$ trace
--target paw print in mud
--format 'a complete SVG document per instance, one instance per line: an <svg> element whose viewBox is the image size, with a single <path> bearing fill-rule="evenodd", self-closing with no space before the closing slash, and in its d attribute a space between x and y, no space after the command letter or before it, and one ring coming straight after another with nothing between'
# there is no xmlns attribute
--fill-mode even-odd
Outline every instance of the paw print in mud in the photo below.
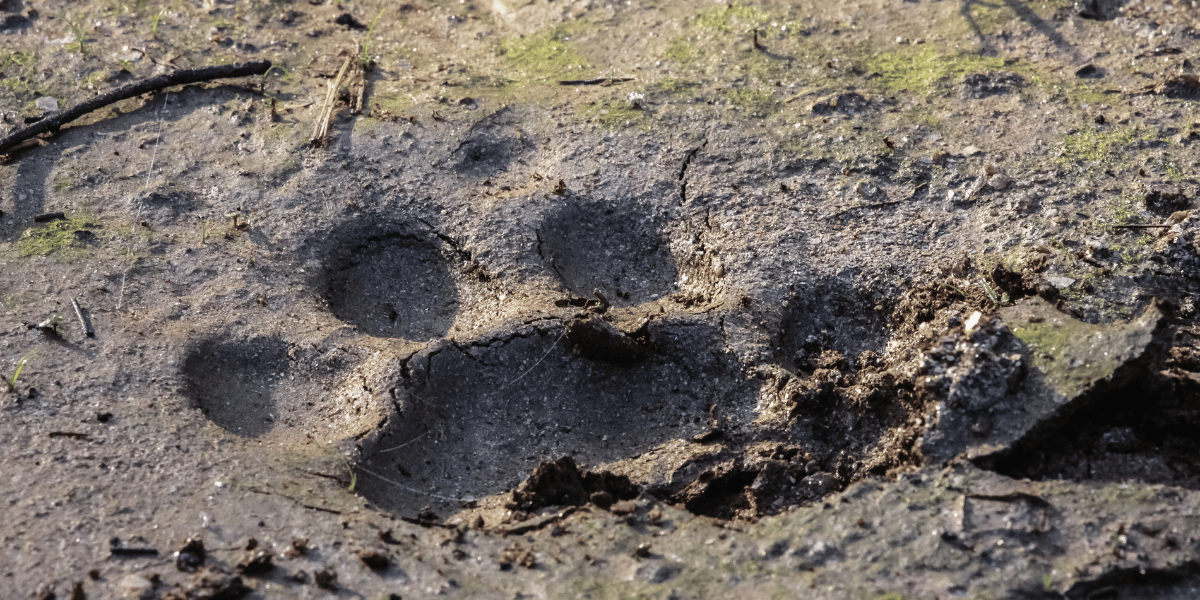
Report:
<svg viewBox="0 0 1200 600"><path fill-rule="evenodd" d="M357 491L382 507L409 514L430 504L443 510L511 488L542 461L568 455L585 464L609 463L637 456L657 446L709 430L714 398L738 398L732 386L738 362L724 349L715 316L683 309L669 297L678 290L679 271L667 238L652 216L585 198L562 201L544 213L528 240L529 253L545 276L532 283L533 292L509 294L538 300L523 303L519 315L496 322L464 317L487 293L488 280L469 256L421 221L351 221L310 244L304 252L324 267L306 283L324 299L323 326L310 334L238 340L216 334L191 349L183 368L191 401L216 425L242 437L359 439ZM738 402L753 402L744 392Z"/></svg>
<svg viewBox="0 0 1200 600"><path fill-rule="evenodd" d="M888 440L897 417L876 410L904 392L891 378L858 379L881 366L862 357L883 350L890 333L878 298L845 277L809 277L809 264L784 265L785 278L744 275L755 264L721 252L754 249L755 240L736 239L737 219L717 219L721 206L683 209L677 170L637 198L585 195L542 176L542 191L481 195L468 205L402 195L305 239L279 242L296 260L286 316L270 334L239 335L228 329L203 336L182 361L188 400L214 424L240 437L325 445L336 441L357 475L354 491L385 510L413 516L427 507L443 515L467 505L505 505L500 498L549 461L570 457L576 465L628 478L643 490L700 514L724 518L753 518L834 493L892 457ZM496 167L468 169L457 162L461 148L445 163L482 189L499 188ZM520 156L503 160L511 170L537 158L538 147L522 142ZM693 152L686 158L694 170L704 161ZM746 281L766 282L759 289L739 288ZM499 121L483 129L507 132Z"/></svg>

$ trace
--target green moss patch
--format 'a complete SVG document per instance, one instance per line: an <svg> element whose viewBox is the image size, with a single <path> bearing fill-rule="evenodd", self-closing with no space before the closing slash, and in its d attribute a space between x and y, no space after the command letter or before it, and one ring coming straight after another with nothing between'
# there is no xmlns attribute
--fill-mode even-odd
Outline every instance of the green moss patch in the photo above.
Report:
<svg viewBox="0 0 1200 600"><path fill-rule="evenodd" d="M1125 151L1139 148L1151 143L1167 141L1153 131L1126 127L1106 129L1095 127L1091 127L1066 136L1063 141L1059 161L1068 165L1080 163L1091 163L1095 166L1105 165L1123 157Z"/></svg>
<svg viewBox="0 0 1200 600"><path fill-rule="evenodd" d="M1074 397L1088 387L1091 382L1111 375L1115 366L1105 361L1090 361L1078 358L1072 359L1069 351L1073 345L1085 342L1098 334L1100 327L1072 321L1068 326L1061 323L1029 323L1013 329L1014 334L1032 349L1034 365L1044 373L1057 391L1069 397Z"/></svg>
<svg viewBox="0 0 1200 600"><path fill-rule="evenodd" d="M1093 386L1096 382L1112 377L1121 366L1140 357L1150 344L1162 319L1162 313L1153 305L1139 318L1129 322L1107 325L1093 325L1076 320L1058 311L1040 298L1034 298L1001 311L1001 316L1009 325L1014 335L1028 346L1030 359L1054 390L1068 398L1073 398Z"/></svg>
<svg viewBox="0 0 1200 600"><path fill-rule="evenodd" d="M757 8L743 5L729 4L708 9L697 14L694 21L697 26L705 29L717 31L738 31L743 29L747 30L751 27L771 19L770 14Z"/></svg>
<svg viewBox="0 0 1200 600"><path fill-rule="evenodd" d="M670 60L682 64L689 62L692 59L693 53L690 43L683 36L672 40L667 46L662 55L664 59Z"/></svg>
<svg viewBox="0 0 1200 600"><path fill-rule="evenodd" d="M734 88L729 88L724 92L731 104L748 111L764 113L773 109L777 103L773 99L769 94L759 89L750 87L738 87Z"/></svg>
<svg viewBox="0 0 1200 600"><path fill-rule="evenodd" d="M36 61L36 56L32 53L16 52L0 54L0 69L8 69L14 65L23 69L33 65Z"/></svg>
<svg viewBox="0 0 1200 600"><path fill-rule="evenodd" d="M927 94L944 91L967 74L1007 68L1002 58L982 56L964 52L947 52L930 43L913 46L903 46L894 51L875 55L865 59L864 66L872 83L888 92L906 92Z"/></svg>
<svg viewBox="0 0 1200 600"><path fill-rule="evenodd" d="M553 79L571 79L582 73L588 65L586 59L578 53L566 38L570 37L570 30L562 28L557 28L551 32L501 41L500 52L503 57L508 60L525 81L545 81Z"/></svg>
<svg viewBox="0 0 1200 600"><path fill-rule="evenodd" d="M11 94L19 101L31 100L34 90L33 86L30 80L37 57L31 53L13 52L0 54L0 69L6 75L0 79L0 84L7 92Z"/></svg>
<svg viewBox="0 0 1200 600"><path fill-rule="evenodd" d="M602 104L598 103L583 111L584 116L596 120L603 128L610 129L643 128L648 126L650 120L645 111L633 108L627 101L616 101Z"/></svg>
<svg viewBox="0 0 1200 600"><path fill-rule="evenodd" d="M84 216L75 216L37 225L26 230L15 242L18 254L23 257L56 255L63 258L78 258L86 254L87 250L98 242L98 232L104 227L97 220Z"/></svg>

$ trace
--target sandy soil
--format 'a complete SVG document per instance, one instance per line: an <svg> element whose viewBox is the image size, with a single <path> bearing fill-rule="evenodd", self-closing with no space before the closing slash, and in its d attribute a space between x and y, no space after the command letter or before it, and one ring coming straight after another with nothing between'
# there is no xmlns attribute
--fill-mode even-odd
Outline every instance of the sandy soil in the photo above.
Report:
<svg viewBox="0 0 1200 600"><path fill-rule="evenodd" d="M1200 10L1191 2L870 1L736 4L671 2L186 2L0 2L0 112L11 129L130 82L182 68L270 59L266 76L179 87L114 104L9 155L0 168L0 455L0 587L16 598L813 597L1193 598L1200 585L1196 506L1200 506L1200 331L1194 307L1200 276L1196 222ZM328 90L345 65L326 138L312 141Z"/></svg>

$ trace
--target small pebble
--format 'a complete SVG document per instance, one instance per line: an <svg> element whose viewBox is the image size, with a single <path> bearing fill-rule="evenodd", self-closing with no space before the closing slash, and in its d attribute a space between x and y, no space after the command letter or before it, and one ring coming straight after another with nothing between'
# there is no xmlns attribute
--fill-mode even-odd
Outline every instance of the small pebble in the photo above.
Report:
<svg viewBox="0 0 1200 600"><path fill-rule="evenodd" d="M1056 288L1060 290L1068 288L1074 284L1076 280L1071 278L1058 276L1048 277L1047 281Z"/></svg>
<svg viewBox="0 0 1200 600"><path fill-rule="evenodd" d="M964 326L965 331L969 333L977 326L982 316L981 311L974 311L970 316L966 322Z"/></svg>
<svg viewBox="0 0 1200 600"><path fill-rule="evenodd" d="M386 553L378 550L363 550L358 553L360 560L371 569L377 571L383 571L387 569L390 563L390 559Z"/></svg>
<svg viewBox="0 0 1200 600"><path fill-rule="evenodd" d="M1004 190L1011 184L1013 180L1003 172L998 172L990 177L987 183L990 188L997 190Z"/></svg>
<svg viewBox="0 0 1200 600"><path fill-rule="evenodd" d="M45 96L37 99L36 104L37 107L44 112L57 112L59 109L59 104L57 99L53 97Z"/></svg>
<svg viewBox="0 0 1200 600"><path fill-rule="evenodd" d="M121 591L122 595L128 598L139 598L145 593L153 587L152 582L146 578L136 574L129 574L122 577L118 582L117 587Z"/></svg>
<svg viewBox="0 0 1200 600"><path fill-rule="evenodd" d="M320 571L315 571L313 574L315 584L320 588L329 591L336 591L338 588L336 571L332 567L328 566Z"/></svg>

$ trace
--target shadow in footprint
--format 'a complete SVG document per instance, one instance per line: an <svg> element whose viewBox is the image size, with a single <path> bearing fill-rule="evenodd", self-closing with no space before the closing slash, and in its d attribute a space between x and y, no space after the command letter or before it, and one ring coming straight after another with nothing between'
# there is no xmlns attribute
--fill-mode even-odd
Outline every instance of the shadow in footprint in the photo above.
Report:
<svg viewBox="0 0 1200 600"><path fill-rule="evenodd" d="M259 337L243 341L213 339L200 343L187 354L182 369L186 382L186 394L210 421L230 432L243 437L258 437L270 432L278 415L273 394L279 381L278 376L288 368L287 346L281 339L270 337Z"/></svg>
<svg viewBox="0 0 1200 600"><path fill-rule="evenodd" d="M875 308L881 300L871 292L857 289L852 282L836 278L828 278L799 288L789 296L776 346L781 352L780 359L789 366L797 367L809 364L822 351L831 349L852 360L864 351L870 350L882 353L892 333L888 326L887 311Z"/></svg>
<svg viewBox="0 0 1200 600"><path fill-rule="evenodd" d="M753 402L749 397L737 400L717 380L737 368L734 360L720 350L721 339L717 328L694 325L690 339L704 338L708 351L653 356L633 366L619 366L578 357L570 350L559 326L528 328L510 335L466 345L436 344L409 359L406 378L396 382L399 413L364 450L359 492L385 509L412 514L427 504L449 508L460 499L476 499L514 487L543 459L567 455L588 466L633 457L672 439L687 438L709 429L708 409L713 400Z"/></svg>
<svg viewBox="0 0 1200 600"><path fill-rule="evenodd" d="M583 200L559 207L546 217L538 231L539 252L567 289L578 296L590 297L597 288L616 306L629 306L652 301L676 291L678 268L669 248L669 241L651 217L633 207L616 207L607 203Z"/></svg>
<svg viewBox="0 0 1200 600"><path fill-rule="evenodd" d="M335 233L331 239L340 240L327 261L327 295L332 310L337 317L356 326L371 336L424 341L442 336L451 328L458 312L458 291L451 274L453 251L443 246L435 236L404 227L352 224Z"/></svg>
<svg viewBox="0 0 1200 600"><path fill-rule="evenodd" d="M1177 368L1149 374L1103 396L1039 441L1021 446L993 466L996 471L1010 477L1035 480L1054 480L1120 482L1134 482L1200 489L1200 442L1195 434L1200 426L1200 384L1193 373Z"/></svg>

